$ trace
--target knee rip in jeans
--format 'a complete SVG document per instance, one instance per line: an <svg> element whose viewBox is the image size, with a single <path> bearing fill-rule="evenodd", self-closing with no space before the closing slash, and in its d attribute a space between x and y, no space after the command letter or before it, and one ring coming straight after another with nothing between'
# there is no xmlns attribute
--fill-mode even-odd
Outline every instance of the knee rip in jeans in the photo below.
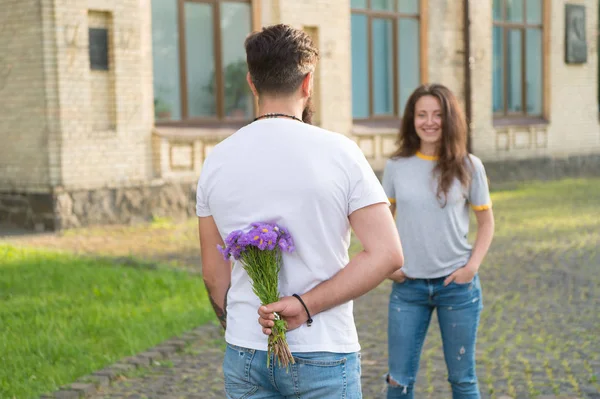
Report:
<svg viewBox="0 0 600 399"><path fill-rule="evenodd" d="M386 381L389 386L393 388L399 388L397 389L403 388L402 394L408 394L408 385L403 385L398 382L388 373L386 376Z"/></svg>

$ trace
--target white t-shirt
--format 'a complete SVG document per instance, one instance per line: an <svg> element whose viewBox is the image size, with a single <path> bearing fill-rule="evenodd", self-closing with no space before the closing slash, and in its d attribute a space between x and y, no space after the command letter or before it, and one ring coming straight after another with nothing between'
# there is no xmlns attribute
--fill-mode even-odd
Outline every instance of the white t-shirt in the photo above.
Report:
<svg viewBox="0 0 600 399"><path fill-rule="evenodd" d="M197 216L202 217L213 216L222 237L237 229L246 230L252 222L274 222L290 230L296 246L295 253L284 253L279 285L281 295L303 294L322 282L329 279L349 263L350 226L348 216L356 210L377 203L389 203L382 187L359 147L347 137L290 119L278 118L260 120L245 127L217 145L206 159L198 184L197 195ZM360 350L353 314L353 303L349 302L314 316L312 327L305 325L287 333L288 343L292 352L311 352L322 351L348 353ZM257 350L267 350L267 336L263 334L257 320L260 301L252 291L250 277L237 261L233 266L231 286L228 296L226 341L231 344Z"/></svg>

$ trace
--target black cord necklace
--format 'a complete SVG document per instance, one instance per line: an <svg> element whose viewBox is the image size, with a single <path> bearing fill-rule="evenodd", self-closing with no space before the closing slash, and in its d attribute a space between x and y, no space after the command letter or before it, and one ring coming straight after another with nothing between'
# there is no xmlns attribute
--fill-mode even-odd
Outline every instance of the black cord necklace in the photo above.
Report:
<svg viewBox="0 0 600 399"><path fill-rule="evenodd" d="M292 119L303 123L303 121L295 116L286 114L278 113L269 113L256 117L253 121L253 122L257 121L261 119L284 117Z"/></svg>

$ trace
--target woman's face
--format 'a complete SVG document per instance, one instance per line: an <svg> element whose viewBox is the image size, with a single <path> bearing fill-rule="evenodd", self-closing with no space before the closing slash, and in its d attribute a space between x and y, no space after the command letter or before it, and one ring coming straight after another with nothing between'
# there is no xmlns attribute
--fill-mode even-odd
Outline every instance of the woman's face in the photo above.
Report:
<svg viewBox="0 0 600 399"><path fill-rule="evenodd" d="M442 135L442 112L440 102L436 97L429 95L425 95L416 102L414 123L416 132L422 143L427 144L437 144L441 141Z"/></svg>

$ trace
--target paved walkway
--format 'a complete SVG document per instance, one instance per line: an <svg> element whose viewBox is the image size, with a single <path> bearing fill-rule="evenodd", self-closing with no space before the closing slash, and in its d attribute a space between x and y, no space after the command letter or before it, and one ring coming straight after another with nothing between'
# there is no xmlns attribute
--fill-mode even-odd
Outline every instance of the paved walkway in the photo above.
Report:
<svg viewBox="0 0 600 399"><path fill-rule="evenodd" d="M533 192L506 192L497 196L496 219L497 231L492 248L481 270L484 302L477 352L479 381L483 398L497 399L516 398L577 398L600 399L600 207L598 186L591 183L568 183L576 190L566 195L554 185L538 186ZM190 346L155 368L136 372L104 389L98 397L110 399L125 398L223 398L221 361L224 346L219 327L208 325L201 328L200 333ZM140 245L139 253L164 261L174 260L185 266L199 264L195 223L191 222L182 226L153 226L151 230L129 227L103 229L100 234L77 232L60 236L42 236L26 240L30 244L88 252L99 246L110 256L126 256L133 244ZM382 376L386 371L387 304L390 284L385 282L377 289L356 301L355 315L363 350L363 392L366 399L382 398ZM437 321L434 317L424 348L416 389L418 398L450 398Z"/></svg>
<svg viewBox="0 0 600 399"><path fill-rule="evenodd" d="M542 240L524 235L511 238L498 237L481 273L484 294L484 306L478 344L478 372L483 398L600 398L600 300L599 296L600 278L600 252L598 246L600 231L580 230L576 240L555 238L548 246L547 236ZM101 392L100 398L167 398L223 398L221 365L223 345L219 329L215 326L206 326L204 335L183 352L175 356L168 365L155 368L140 376L124 379ZM386 318L389 283L384 283L377 289L356 301L355 313L363 350L363 392L365 398L381 398L383 390L382 376L386 370ZM437 323L435 316L425 346L416 390L418 398L450 398Z"/></svg>

